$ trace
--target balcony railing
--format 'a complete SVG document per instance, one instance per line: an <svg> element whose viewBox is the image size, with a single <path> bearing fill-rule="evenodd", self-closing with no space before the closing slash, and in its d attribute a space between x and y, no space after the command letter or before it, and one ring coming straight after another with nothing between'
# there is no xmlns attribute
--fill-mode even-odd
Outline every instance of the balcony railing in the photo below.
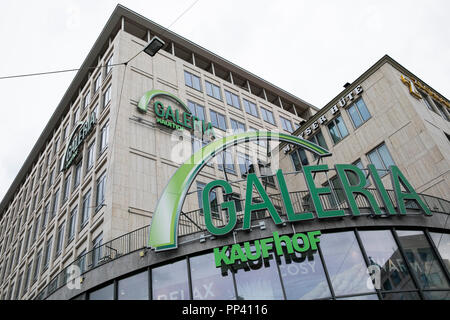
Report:
<svg viewBox="0 0 450 320"><path fill-rule="evenodd" d="M71 275L74 266L78 267L82 274L127 254L146 248L148 243L150 226L145 226L107 242L95 248L79 257L69 265L62 270L53 278L49 282L37 295L36 299L45 299L57 290L72 280ZM207 231L206 230L202 208L188 212L184 212L180 215L178 229L178 235L183 236ZM295 213L315 211L308 191L298 191L289 193L293 206ZM427 195L421 194L419 195L432 211L438 213L450 214L450 201ZM325 197L321 197L322 205L325 210L336 209L348 209L348 204L344 201L339 201L339 190L335 190L330 196ZM214 224L218 227L226 224L228 216L225 211L221 211L220 207L217 206L212 208L212 213ZM282 218L286 216L284 205L280 194L269 195L275 208ZM237 210L238 221L242 221L244 210L245 200L234 199ZM261 211L252 213L252 220L256 220L263 219L270 216L266 209ZM356 199L359 209L370 208L368 201L363 196L358 196ZM379 206L383 209L384 205L375 189L367 189L375 198ZM409 209L420 209L415 202L410 202L405 205ZM392 189L387 191L392 202L395 203L395 195ZM255 202L262 201L260 198L256 197L251 201ZM416 214L421 214L418 210Z"/></svg>

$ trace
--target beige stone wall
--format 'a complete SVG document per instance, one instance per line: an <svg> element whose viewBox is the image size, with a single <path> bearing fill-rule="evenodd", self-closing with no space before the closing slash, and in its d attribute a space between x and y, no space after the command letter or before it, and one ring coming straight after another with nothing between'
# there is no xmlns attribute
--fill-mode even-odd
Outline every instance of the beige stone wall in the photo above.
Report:
<svg viewBox="0 0 450 320"><path fill-rule="evenodd" d="M332 169L335 163L352 163L359 159L363 162L364 169L370 163L367 154L382 143L386 145L394 161L417 191L443 198L449 199L450 189L450 144L444 133L450 134L450 123L438 114L427 109L423 100L419 100L410 95L408 89L400 79L401 73L389 64L385 63L361 83L354 83L355 86L361 84L363 91L361 95L371 115L370 119L359 127L355 129L346 110L352 104L348 103L340 112L350 134L335 145L332 141L326 124L322 125L320 129L333 156L322 160ZM289 187L296 190L306 190L302 173L287 177ZM285 172L293 171L292 161L289 155L285 154L281 157L281 166ZM388 174L383 178L383 182L387 188L392 189ZM316 184L321 185L326 181L324 175L318 175ZM312 154L308 153L309 163L314 165ZM326 120L330 120L334 117L328 111ZM329 178L335 176L334 172L330 171Z"/></svg>

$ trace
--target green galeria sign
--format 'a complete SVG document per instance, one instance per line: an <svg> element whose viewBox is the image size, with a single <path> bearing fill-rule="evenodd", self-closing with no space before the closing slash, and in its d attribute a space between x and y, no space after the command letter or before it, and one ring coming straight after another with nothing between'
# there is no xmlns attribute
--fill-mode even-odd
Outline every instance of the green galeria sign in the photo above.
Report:
<svg viewBox="0 0 450 320"><path fill-rule="evenodd" d="M61 171L64 171L68 169L76 158L79 152L80 147L94 129L96 122L96 114L92 113L85 122L79 122L74 129L71 135L64 154L64 161L62 166Z"/></svg>
<svg viewBox="0 0 450 320"><path fill-rule="evenodd" d="M282 171L278 170L276 175L284 206L286 210L287 220L293 222L314 219L316 215L319 219L345 216L344 210L325 210L320 199L320 195L327 195L333 193L329 187L317 187L314 182L313 173L328 171L328 165L303 166L304 175L316 212L307 212L295 213ZM369 165L369 170L375 182L378 193L383 202L388 213L392 215L399 214L406 214L405 200L413 200L420 206L426 215L432 215L430 210L415 191L397 166L390 166L390 173L398 207L398 212L392 203L377 171L373 165ZM353 216L359 216L361 213L355 199L358 194L363 195L368 201L373 212L378 216L383 213L372 194L363 187L368 184L363 171L354 165L338 164L335 167L342 184L348 205ZM284 222L275 208L263 186L255 174L248 174L247 179L244 214L242 229L248 231L251 227L252 213L261 210L267 210L275 224L278 225ZM227 211L228 221L225 226L217 227L213 224L213 219L209 198L210 192L217 188L222 188L225 194L230 194L232 190L231 185L223 180L215 180L206 185L202 195L204 216L206 228L211 234L219 236L229 233L236 227L237 215L234 201L226 201L220 204L220 208ZM359 182L356 186L350 183L349 172L359 177ZM263 201L256 203L252 202L254 189ZM404 193L401 186L407 191Z"/></svg>
<svg viewBox="0 0 450 320"><path fill-rule="evenodd" d="M145 93L138 103L138 110L143 113L146 113L149 105L152 100L159 96L167 98L177 103L183 111L180 112L179 108L174 108L170 105L165 105L160 101L157 100L153 102L153 110L156 117L156 121L161 124L170 128L178 130L186 130L184 129L200 132L214 139L215 135L213 127L210 122L207 123L191 113L191 112L184 102L182 101L176 96L168 92L160 90L152 90Z"/></svg>

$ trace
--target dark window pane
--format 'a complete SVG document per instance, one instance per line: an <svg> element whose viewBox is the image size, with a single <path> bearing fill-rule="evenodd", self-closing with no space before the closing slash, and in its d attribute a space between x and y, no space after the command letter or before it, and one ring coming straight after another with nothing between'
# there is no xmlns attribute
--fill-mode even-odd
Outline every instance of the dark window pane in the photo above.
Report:
<svg viewBox="0 0 450 320"><path fill-rule="evenodd" d="M231 272L224 276L221 273L221 269L216 267L213 253L203 255L194 257L190 259L191 277L192 281L193 299L196 300L210 300L214 299L221 300L231 300L235 299L235 292Z"/></svg>
<svg viewBox="0 0 450 320"><path fill-rule="evenodd" d="M439 233L431 232L430 234L435 246L437 249L448 271L450 272L450 234Z"/></svg>
<svg viewBox="0 0 450 320"><path fill-rule="evenodd" d="M292 300L309 300L329 297L331 295L321 260L318 251L313 252L311 251L304 255L297 253L290 255L286 254L281 258L280 271L282 277L287 299Z"/></svg>
<svg viewBox="0 0 450 320"><path fill-rule="evenodd" d="M415 289L415 286L400 252L391 232L387 230L381 230L377 231L361 231L359 232L362 242L367 254L370 265L377 265L380 269L380 286L382 290L402 290Z"/></svg>
<svg viewBox="0 0 450 320"><path fill-rule="evenodd" d="M367 295L357 296L341 298L337 298L337 300L379 300L378 296L375 294L371 294L373 295Z"/></svg>
<svg viewBox="0 0 450 320"><path fill-rule="evenodd" d="M383 300L422 300L417 292L400 292L398 293L384 293L382 294Z"/></svg>
<svg viewBox="0 0 450 320"><path fill-rule="evenodd" d="M397 231L399 240L405 251L408 260L411 265L413 271L418 279L420 284L423 289L433 289L448 288L449 286L442 269L436 256L422 231Z"/></svg>
<svg viewBox="0 0 450 320"><path fill-rule="evenodd" d="M322 234L321 238L320 245L336 296L337 295L343 295L370 292L374 291L373 287L368 285L371 281L368 273L367 268L355 236L353 232L347 232Z"/></svg>
<svg viewBox="0 0 450 320"><path fill-rule="evenodd" d="M152 269L152 280L153 300L188 300L189 298L188 278L187 271L186 260L182 260L177 262Z"/></svg>
<svg viewBox="0 0 450 320"><path fill-rule="evenodd" d="M114 284L110 284L110 285L104 287L96 290L89 293L89 300L114 300Z"/></svg>
<svg viewBox="0 0 450 320"><path fill-rule="evenodd" d="M238 294L238 300L279 300L284 299L281 286L280 278L272 252L266 262L261 259L244 263L245 268L237 270L235 276ZM253 247L251 252L255 252Z"/></svg>
<svg viewBox="0 0 450 320"><path fill-rule="evenodd" d="M149 300L148 293L149 286L148 281L148 270L121 280L118 283L118 300Z"/></svg>
<svg viewBox="0 0 450 320"><path fill-rule="evenodd" d="M427 291L423 292L425 299L430 300L450 300L450 291Z"/></svg>

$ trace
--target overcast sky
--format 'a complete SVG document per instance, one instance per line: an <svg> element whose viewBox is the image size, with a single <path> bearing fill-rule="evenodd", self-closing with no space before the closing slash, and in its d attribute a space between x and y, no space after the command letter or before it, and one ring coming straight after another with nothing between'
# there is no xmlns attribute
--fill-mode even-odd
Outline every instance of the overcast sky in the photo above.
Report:
<svg viewBox="0 0 450 320"><path fill-rule="evenodd" d="M229 0L225 1L201 0L169 29L287 91L320 108L340 92L345 82L352 82L385 54L389 55L445 96L450 98L450 29L449 24L450 0L407 0L303 1ZM34 1L2 0L0 6L0 76L80 67L118 2L103 0L99 1L75 0ZM0 80L0 200L4 196L76 73L65 74L16 79ZM147 0L123 0L121 4L167 28L194 0L161 1Z"/></svg>

